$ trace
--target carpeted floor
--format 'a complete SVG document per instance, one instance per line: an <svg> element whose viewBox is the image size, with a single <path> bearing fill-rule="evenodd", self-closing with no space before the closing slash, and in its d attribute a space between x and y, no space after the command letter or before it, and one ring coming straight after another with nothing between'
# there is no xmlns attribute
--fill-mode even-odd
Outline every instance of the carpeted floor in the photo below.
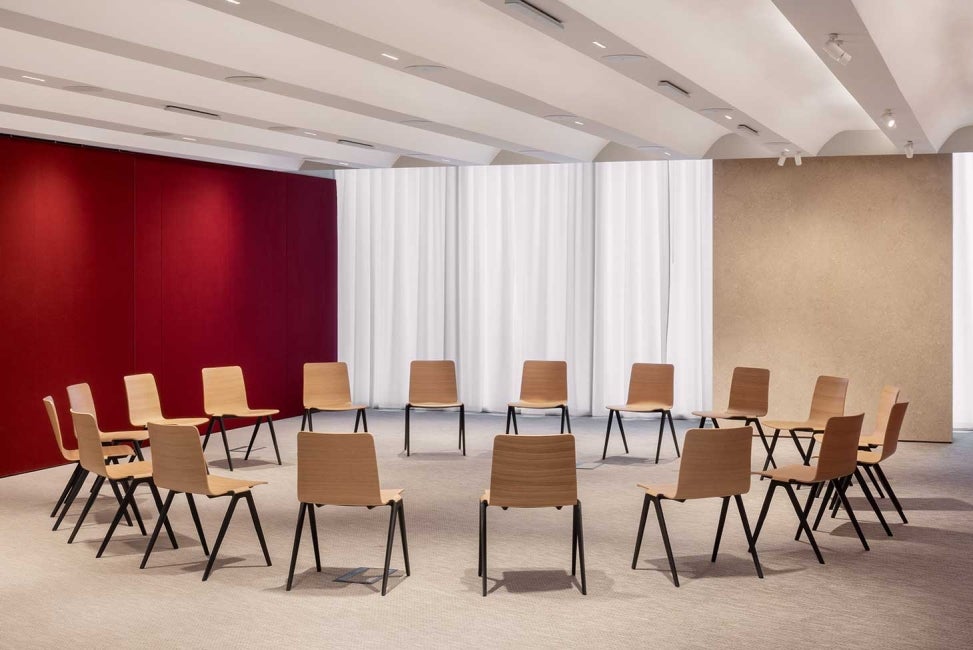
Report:
<svg viewBox="0 0 973 650"><path fill-rule="evenodd" d="M368 420L376 437L383 487L404 487L413 576L391 578L389 595L382 599L377 585L335 583L333 579L353 568L383 563L388 509L323 508L318 511L324 570L316 574L309 540L305 538L293 592L284 589L296 518L295 435L300 419L282 420L277 426L285 466L276 466L265 427L250 462L235 452L236 475L269 481L254 492L274 566L265 567L246 508L238 509L211 580L200 582L204 559L184 500L177 500L171 516L181 548L173 551L162 537L146 571L137 569L146 541L133 529L121 526L103 559L93 557L116 506L110 495L100 498L72 546L65 543L82 505L76 504L60 531L51 533L48 514L71 469L64 467L0 479L0 647L518 647L779 647L966 648L973 630L973 436L959 433L953 445L906 443L885 466L911 522L902 526L888 502L884 502L895 536L887 539L856 488L854 500L873 550L865 553L845 516L825 521L817 537L827 564L819 566L806 542L795 542L796 518L784 494L778 494L758 546L766 578L756 578L738 519L731 510L717 563L709 560L719 512L719 500L666 504L666 515L682 586L672 586L657 524L650 518L637 571L630 566L642 497L636 482L665 481L677 471L671 439L664 440L662 461L654 466L656 421L628 423L629 456L615 437L606 462L600 462L605 418L575 418L579 468L588 573L588 595L583 597L570 573L570 510L490 510L490 596L482 598L477 573L477 499L489 481L492 436L503 431L502 416L467 415L468 457L456 451L456 415L430 412L413 415L413 457L402 454L402 412L370 411ZM227 500L198 500L209 543L215 539ZM558 417L522 417L521 433L556 432ZM350 430L352 416L320 414L314 419L318 430ZM754 523L768 484L755 481L745 504ZM222 447L216 438L206 454L215 473L226 473ZM150 526L155 513L146 490L138 502ZM231 445L245 445L250 430L231 431ZM797 462L796 450L782 443L779 460ZM762 462L761 445L754 440L754 465ZM392 566L403 568L397 542ZM692 422L676 421L681 434Z"/></svg>

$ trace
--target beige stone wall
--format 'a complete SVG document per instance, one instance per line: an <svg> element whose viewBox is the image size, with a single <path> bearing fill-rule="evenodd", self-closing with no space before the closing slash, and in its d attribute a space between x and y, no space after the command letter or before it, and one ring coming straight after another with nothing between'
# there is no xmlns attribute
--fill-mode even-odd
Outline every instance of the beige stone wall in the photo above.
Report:
<svg viewBox="0 0 973 650"><path fill-rule="evenodd" d="M846 413L866 412L866 428L872 427L878 394L884 384L899 385L910 404L903 431L904 440L951 441L952 187L950 155L927 155L907 159L901 156L808 158L800 168L789 159L783 169L770 159L714 161L714 407L725 407L732 368L741 364L771 369L770 416L799 420L806 417L815 378L822 373L850 378Z"/></svg>

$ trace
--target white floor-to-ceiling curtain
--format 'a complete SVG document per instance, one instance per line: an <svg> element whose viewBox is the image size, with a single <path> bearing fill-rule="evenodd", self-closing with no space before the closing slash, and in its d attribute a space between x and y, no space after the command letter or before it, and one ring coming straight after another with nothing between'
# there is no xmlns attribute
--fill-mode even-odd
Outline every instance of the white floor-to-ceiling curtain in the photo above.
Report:
<svg viewBox="0 0 973 650"><path fill-rule="evenodd" d="M339 358L349 362L354 398L376 406L401 406L407 398L408 362L416 358L455 358L461 394L469 410L504 411L507 402L518 398L521 367L525 358L567 360L572 412L603 414L605 403L624 401L632 362L668 362L676 365L676 414L709 406L711 375L711 162L689 161L678 163L656 162L338 171L339 205Z"/></svg>
<svg viewBox="0 0 973 650"><path fill-rule="evenodd" d="M959 429L973 429L973 154L969 153L953 154L953 383L953 427Z"/></svg>

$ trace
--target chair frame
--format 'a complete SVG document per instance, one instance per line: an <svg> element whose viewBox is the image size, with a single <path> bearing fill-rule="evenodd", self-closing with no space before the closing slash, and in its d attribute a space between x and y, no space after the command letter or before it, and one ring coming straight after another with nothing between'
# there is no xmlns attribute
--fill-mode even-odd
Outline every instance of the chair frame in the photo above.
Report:
<svg viewBox="0 0 973 650"><path fill-rule="evenodd" d="M404 408L405 420L404 447L407 457L411 455L411 409L432 410L459 409L458 436L458 449L462 451L462 455L466 457L465 404L458 399L458 388L456 384L455 363L450 360L414 360L410 365L410 397ZM418 400L414 401L412 389L416 364L451 364L453 377L453 386L456 391L458 406L436 406L431 403Z"/></svg>
<svg viewBox="0 0 973 650"><path fill-rule="evenodd" d="M642 413L660 413L660 420L655 461L658 465L664 429L667 419L678 459L681 455L677 438L672 419L671 408L660 408L648 411L634 411ZM609 408L608 422L605 437L602 460L606 459L608 446L613 424L613 416L617 421L626 455L629 451L621 416L622 408ZM670 364L663 364L633 363L629 383L629 396L624 406L631 406L637 368L645 366L650 366L669 369L670 394L669 396L671 404L672 383L674 367ZM642 369L644 373L650 369Z"/></svg>
<svg viewBox="0 0 973 650"><path fill-rule="evenodd" d="M320 412L339 412L351 410L356 410L356 415L353 432L358 432L359 428L359 422L361 422L364 432L368 432L366 413L366 407L342 409L334 408L325 408L309 407L307 397L305 391L304 406L301 425L299 430L303 431L305 430L313 432L313 414ZM307 379L308 366L336 364L344 367L345 373L345 381L348 382L347 365L345 362L309 362L304 364L304 382L306 391ZM350 385L349 383L348 394L349 403L351 404Z"/></svg>
<svg viewBox="0 0 973 650"><path fill-rule="evenodd" d="M209 421L201 448L205 451L215 425L219 425L229 470L233 471L233 467L225 424L225 418L248 419L252 417L256 417L254 428L243 460L248 460L261 424L265 420L269 428L278 465L282 465L276 434L274 427L272 415L251 416L245 414L241 415L227 412L218 414L209 414ZM206 394L206 381L207 371L220 371L230 369L236 369L240 371L240 379L244 402L249 406L242 370L239 366L202 368L204 392L204 402Z"/></svg>

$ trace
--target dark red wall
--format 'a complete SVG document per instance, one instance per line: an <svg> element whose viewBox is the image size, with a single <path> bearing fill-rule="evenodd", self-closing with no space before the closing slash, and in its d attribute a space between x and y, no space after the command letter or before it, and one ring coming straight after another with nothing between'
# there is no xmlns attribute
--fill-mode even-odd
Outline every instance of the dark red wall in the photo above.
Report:
<svg viewBox="0 0 973 650"><path fill-rule="evenodd" d="M301 368L304 361L336 359L336 198L333 180L3 137L0 141L0 382L4 416L0 417L0 476L61 463L40 399L53 395L68 439L72 439L65 386L86 380L92 387L103 429L128 428L123 375L138 372L154 372L167 416L202 415L201 367L217 365L242 365L252 406L282 409L282 416L298 414L301 402Z"/></svg>

